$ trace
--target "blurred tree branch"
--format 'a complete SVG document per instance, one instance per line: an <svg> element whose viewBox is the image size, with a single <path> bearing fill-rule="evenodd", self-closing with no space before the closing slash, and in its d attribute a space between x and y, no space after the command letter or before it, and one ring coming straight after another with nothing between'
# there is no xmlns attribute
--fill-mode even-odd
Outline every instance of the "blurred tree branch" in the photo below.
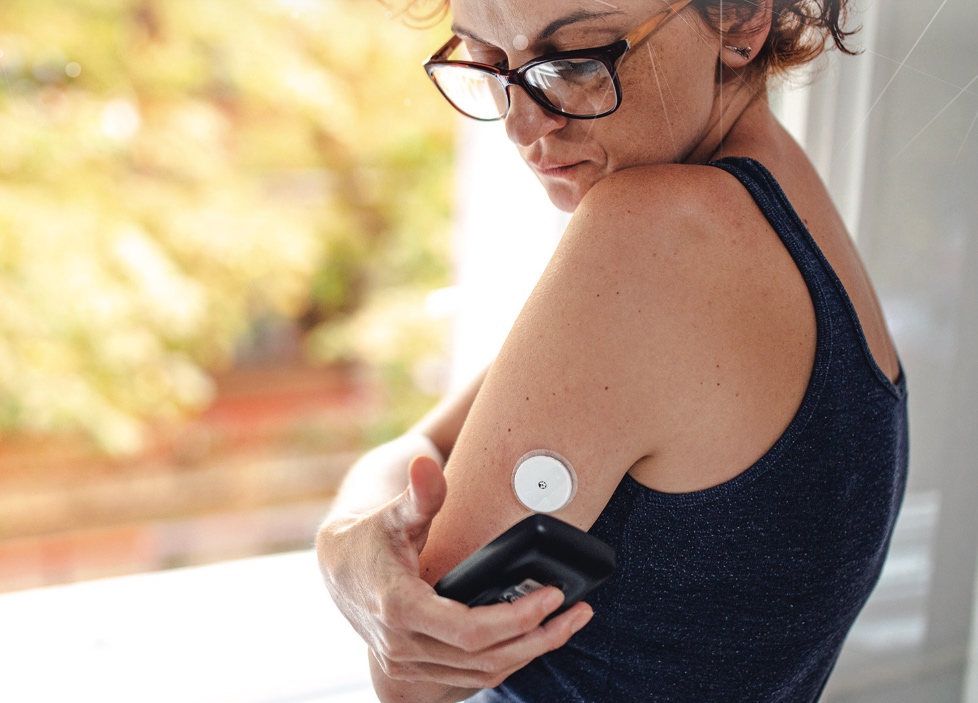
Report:
<svg viewBox="0 0 978 703"><path fill-rule="evenodd" d="M138 450L146 419L171 417L207 403L211 392L207 371L233 362L235 344L256 320L269 315L297 318L327 359L358 354L357 342L347 333L354 315L381 290L417 291L445 284L453 123L419 67L434 38L385 19L382 8L355 0L308 3L261 0L143 0L129 3L100 0L13 0L0 6L0 56L7 79L0 87L0 432L84 430L113 452Z"/></svg>

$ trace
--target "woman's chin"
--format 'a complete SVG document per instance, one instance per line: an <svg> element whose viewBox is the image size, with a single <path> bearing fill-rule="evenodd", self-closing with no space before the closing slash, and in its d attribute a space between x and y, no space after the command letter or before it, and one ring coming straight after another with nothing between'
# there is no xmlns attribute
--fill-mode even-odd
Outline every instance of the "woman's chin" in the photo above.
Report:
<svg viewBox="0 0 978 703"><path fill-rule="evenodd" d="M579 183L559 182L549 182L545 179L540 179L552 204L562 211L570 213L574 211L582 199L586 191Z"/></svg>

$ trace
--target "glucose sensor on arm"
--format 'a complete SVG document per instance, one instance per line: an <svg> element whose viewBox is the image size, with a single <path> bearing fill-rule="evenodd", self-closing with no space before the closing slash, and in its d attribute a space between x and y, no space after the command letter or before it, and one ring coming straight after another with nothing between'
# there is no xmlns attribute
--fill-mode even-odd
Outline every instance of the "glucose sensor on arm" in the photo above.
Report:
<svg viewBox="0 0 978 703"><path fill-rule="evenodd" d="M549 450L534 450L520 458L513 472L512 485L519 502L536 514L527 517L460 563L434 586L436 593L473 607L514 601L542 587L553 586L564 591L565 601L548 619L568 609L615 571L615 550L596 537L545 513L553 512L569 504L576 492L577 480L571 464L562 456Z"/></svg>
<svg viewBox="0 0 978 703"><path fill-rule="evenodd" d="M576 475L569 461L557 453L547 450L534 450L522 456L517 463L513 473L512 485L517 498L527 508L537 513L549 513L559 510L569 504L576 492L577 486Z"/></svg>

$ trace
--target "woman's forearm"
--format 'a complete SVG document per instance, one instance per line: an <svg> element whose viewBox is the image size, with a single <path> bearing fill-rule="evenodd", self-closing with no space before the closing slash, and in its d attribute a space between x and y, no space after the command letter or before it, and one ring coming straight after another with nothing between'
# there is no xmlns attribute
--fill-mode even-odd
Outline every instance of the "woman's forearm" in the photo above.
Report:
<svg viewBox="0 0 978 703"><path fill-rule="evenodd" d="M407 470L411 460L418 455L430 456L444 466L444 460L440 451L427 436L418 432L411 432L372 450L359 459L351 468L344 479L326 521L341 516L358 515L376 508L390 501L402 493L408 484Z"/></svg>
<svg viewBox="0 0 978 703"><path fill-rule="evenodd" d="M487 373L487 368L475 377L467 386L457 393L447 396L430 411L406 434L367 453L351 468L344 480L328 517L360 514L378 507L397 497L407 486L407 468L411 460L418 455L431 456L443 466L454 445L463 424Z"/></svg>

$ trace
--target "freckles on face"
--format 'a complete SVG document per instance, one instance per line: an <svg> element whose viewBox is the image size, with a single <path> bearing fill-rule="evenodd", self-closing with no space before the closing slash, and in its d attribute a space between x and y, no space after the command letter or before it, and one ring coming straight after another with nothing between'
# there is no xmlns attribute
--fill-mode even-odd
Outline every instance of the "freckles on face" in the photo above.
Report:
<svg viewBox="0 0 978 703"><path fill-rule="evenodd" d="M631 50L619 66L623 102L614 114L593 120L568 119L537 105L520 87L510 87L510 111L505 119L507 133L556 206L571 212L593 185L609 174L630 166L680 161L692 150L705 115L709 114L715 53L707 51L708 60L703 60L704 35L684 15L697 15L694 11L681 13L650 38ZM614 41L641 24L657 8L647 0L626 0L609 8L606 15L567 23L545 41L538 41L542 29L567 17L601 12L606 4L580 0L554 0L544 3L509 0L453 0L454 24L479 38L474 47L485 54L501 57L510 68L546 53L603 46Z"/></svg>
<svg viewBox="0 0 978 703"><path fill-rule="evenodd" d="M593 138L592 132L601 120L574 120L548 112L524 96L514 95L510 113L505 119L508 137L515 143L522 158L543 186L551 200L557 207L568 212L572 211L591 187L608 173L609 158L602 140Z"/></svg>
<svg viewBox="0 0 978 703"><path fill-rule="evenodd" d="M479 39L478 44L504 52L523 51L528 48L530 36L534 28L534 3L515 3L508 0L453 0L451 4L452 10L453 26L466 31L460 34L464 40Z"/></svg>
<svg viewBox="0 0 978 703"><path fill-rule="evenodd" d="M689 33L684 31L660 41L647 42L639 46L622 66L619 75L622 86L622 103L614 114L595 120L568 120L565 126L520 149L521 154L530 164L537 153L552 153L584 162L568 172L538 176L553 203L562 210L573 211L594 184L614 172L635 166L684 162L703 139L711 123L711 110L715 95L714 82L715 55L697 50L691 52L683 43L684 35L688 39ZM699 36L694 34L695 41L700 42Z"/></svg>
<svg viewBox="0 0 978 703"><path fill-rule="evenodd" d="M623 153L622 168L642 164L683 162L704 138L710 127L712 110L717 94L715 75L717 56L709 41L696 11L679 14L663 32L636 48L619 72L623 93L622 105L612 117L619 118L616 134L628 136L629 142L635 146L628 155Z"/></svg>

